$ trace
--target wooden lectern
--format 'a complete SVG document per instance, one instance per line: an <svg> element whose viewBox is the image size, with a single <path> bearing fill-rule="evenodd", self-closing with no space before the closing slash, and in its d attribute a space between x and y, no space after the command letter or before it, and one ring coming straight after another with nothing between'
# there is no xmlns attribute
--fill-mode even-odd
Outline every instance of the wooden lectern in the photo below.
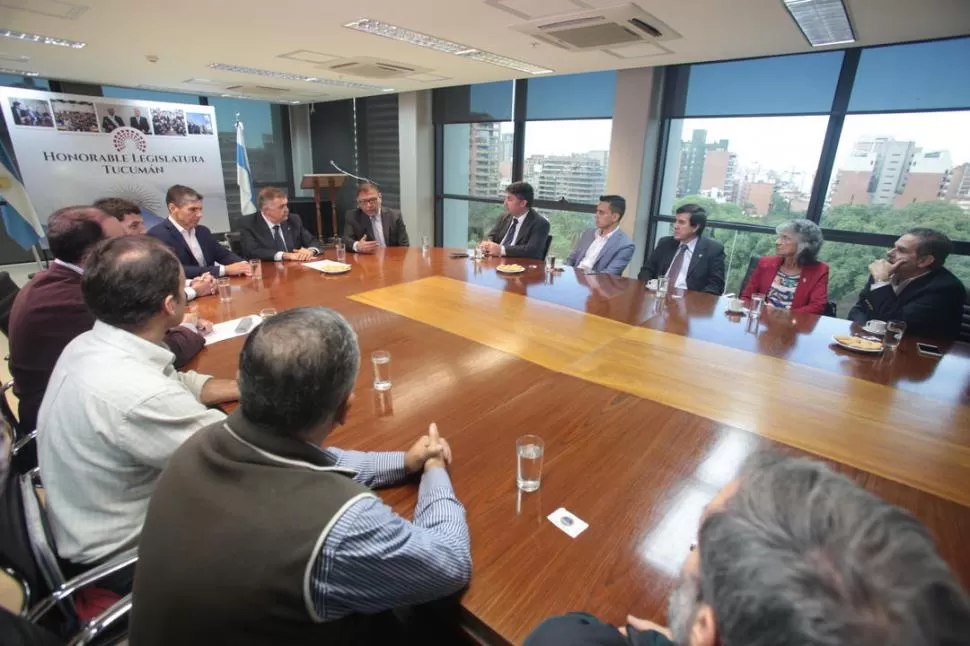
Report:
<svg viewBox="0 0 970 646"><path fill-rule="evenodd" d="M340 236L337 226L337 204L336 200L337 192L344 184L346 176L342 174L307 174L302 178L301 189L312 189L314 193L314 199L316 210L317 234L322 243L323 233L320 192L325 188L329 189L329 199L331 204L332 228L334 237Z"/></svg>

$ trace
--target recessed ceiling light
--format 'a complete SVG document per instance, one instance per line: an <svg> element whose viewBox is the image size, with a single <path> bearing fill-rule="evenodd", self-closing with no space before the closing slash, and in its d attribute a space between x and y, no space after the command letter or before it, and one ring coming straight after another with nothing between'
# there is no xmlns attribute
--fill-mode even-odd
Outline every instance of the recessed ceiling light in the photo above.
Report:
<svg viewBox="0 0 970 646"><path fill-rule="evenodd" d="M359 83L315 77L305 75L288 73L249 67L232 65L221 63L208 64L209 68L220 70L282 79L286 80L307 82L337 87L374 91L384 91L383 87Z"/></svg>
<svg viewBox="0 0 970 646"><path fill-rule="evenodd" d="M849 18L842 0L783 0L785 6L803 34L813 47L818 47L852 43L856 40Z"/></svg>
<svg viewBox="0 0 970 646"><path fill-rule="evenodd" d="M380 21L363 18L345 24L344 27L418 46L423 47L473 60L533 74L545 74L553 71L526 62L495 54L452 41L446 40Z"/></svg>
<svg viewBox="0 0 970 646"><path fill-rule="evenodd" d="M6 74L17 75L28 77L35 77L40 76L38 72L29 71L17 69L0 67L0 73Z"/></svg>
<svg viewBox="0 0 970 646"><path fill-rule="evenodd" d="M71 40L59 38L4 29L0 29L0 36L48 45L54 45L79 49L86 46L85 42Z"/></svg>

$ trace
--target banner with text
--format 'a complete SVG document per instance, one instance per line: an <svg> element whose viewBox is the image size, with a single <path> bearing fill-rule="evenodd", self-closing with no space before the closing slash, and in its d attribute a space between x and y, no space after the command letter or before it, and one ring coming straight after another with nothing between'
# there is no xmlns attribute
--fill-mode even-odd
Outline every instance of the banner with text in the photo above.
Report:
<svg viewBox="0 0 970 646"><path fill-rule="evenodd" d="M91 203L102 197L119 197L133 201L141 207L148 228L168 217L165 195L171 185L182 184L192 187L204 196L203 224L215 232L229 231L229 224L223 172L214 108L208 106L82 96L13 88L0 88L0 101L25 188L43 224L56 209L66 206Z"/></svg>

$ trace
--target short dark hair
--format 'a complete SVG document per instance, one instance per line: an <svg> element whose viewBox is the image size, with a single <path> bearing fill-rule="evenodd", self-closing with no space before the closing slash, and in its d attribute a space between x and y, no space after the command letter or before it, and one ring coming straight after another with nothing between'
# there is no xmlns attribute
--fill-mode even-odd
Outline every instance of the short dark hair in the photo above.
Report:
<svg viewBox="0 0 970 646"><path fill-rule="evenodd" d="M528 208L532 208L534 199L534 189L529 183L523 182L513 182L506 187L506 193L513 195L519 199L525 201Z"/></svg>
<svg viewBox="0 0 970 646"><path fill-rule="evenodd" d="M953 246L951 240L943 233L934 229L922 227L908 229L906 233L910 235L916 236L919 240L916 251L918 257L934 256L934 261L933 268L941 267L945 262L946 258L953 252Z"/></svg>
<svg viewBox="0 0 970 646"><path fill-rule="evenodd" d="M278 435L297 437L308 431L333 422L339 409L353 390L360 362L360 353L355 332L339 313L323 307L306 307L288 310L265 321L250 334L244 344L239 363L240 406L246 419Z"/></svg>
<svg viewBox="0 0 970 646"><path fill-rule="evenodd" d="M101 210L91 206L69 206L55 211L48 220L47 237L49 248L54 258L76 265L81 264L85 257L95 245L105 237L100 221L108 215Z"/></svg>
<svg viewBox="0 0 970 646"><path fill-rule="evenodd" d="M707 211L701 206L694 203L686 203L677 208L675 214L687 213L690 217L690 222L691 226L699 226L696 235L700 237L706 227L707 217Z"/></svg>
<svg viewBox="0 0 970 646"><path fill-rule="evenodd" d="M362 192L372 190L378 193L382 192L379 185L373 182L366 181L368 182L362 182L357 185L356 192L355 196L359 196Z"/></svg>
<svg viewBox="0 0 970 646"><path fill-rule="evenodd" d="M90 255L82 279L82 291L85 303L98 320L113 326L130 330L140 329L153 317L160 312L167 296L182 298L183 290L181 266L173 252L162 242L149 236L123 236L106 240L95 246Z"/></svg>
<svg viewBox="0 0 970 646"><path fill-rule="evenodd" d="M170 187L166 193L166 204L174 204L177 206L181 205L186 199L191 200L202 200L204 196L194 189L187 186L177 184Z"/></svg>
<svg viewBox="0 0 970 646"><path fill-rule="evenodd" d="M122 198L103 198L96 201L93 206L100 209L109 215L122 222L125 216L130 214L141 215L141 210L139 206L133 202Z"/></svg>
<svg viewBox="0 0 970 646"><path fill-rule="evenodd" d="M616 195L603 195L599 197L599 201L608 203L612 212L618 214L621 221L626 209L626 200L622 196Z"/></svg>

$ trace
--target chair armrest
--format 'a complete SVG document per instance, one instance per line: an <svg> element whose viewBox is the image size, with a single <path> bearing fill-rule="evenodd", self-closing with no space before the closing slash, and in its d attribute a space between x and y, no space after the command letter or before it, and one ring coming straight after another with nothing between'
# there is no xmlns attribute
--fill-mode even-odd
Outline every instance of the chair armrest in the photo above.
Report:
<svg viewBox="0 0 970 646"><path fill-rule="evenodd" d="M82 630L69 641L69 646L81 646L89 643L96 638L107 629L111 627L115 622L128 614L132 606L132 594L130 593L120 599L103 612L88 622Z"/></svg>
<svg viewBox="0 0 970 646"><path fill-rule="evenodd" d="M27 616L28 620L35 622L59 602L68 597L81 588L94 584L103 578L136 563L138 559L137 548L132 548L110 560L79 575L65 582L45 598L36 604L29 612Z"/></svg>

